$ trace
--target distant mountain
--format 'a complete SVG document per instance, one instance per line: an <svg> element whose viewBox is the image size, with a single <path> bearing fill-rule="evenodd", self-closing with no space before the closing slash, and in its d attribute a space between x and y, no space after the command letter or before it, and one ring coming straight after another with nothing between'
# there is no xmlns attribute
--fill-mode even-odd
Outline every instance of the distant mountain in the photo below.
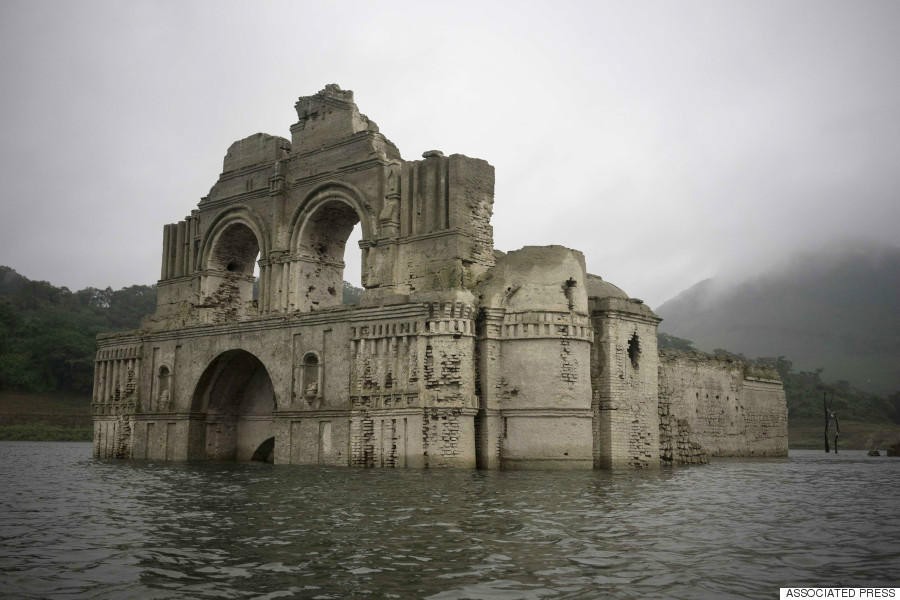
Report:
<svg viewBox="0 0 900 600"><path fill-rule="evenodd" d="M697 347L707 351L722 348L752 357L782 355L791 359L798 368L806 370L824 369L822 376L825 381L845 380L864 390L883 394L900 390L900 247L848 247L844 246L824 252L799 256L783 266L760 276L731 284L714 278L702 281L661 305L656 312L664 319L659 331L694 341Z"/></svg>

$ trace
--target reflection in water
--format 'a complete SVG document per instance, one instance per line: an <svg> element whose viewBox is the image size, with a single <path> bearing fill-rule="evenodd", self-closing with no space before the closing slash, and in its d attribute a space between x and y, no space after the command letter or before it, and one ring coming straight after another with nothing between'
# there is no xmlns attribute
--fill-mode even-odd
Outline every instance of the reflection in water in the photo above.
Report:
<svg viewBox="0 0 900 600"><path fill-rule="evenodd" d="M90 458L90 444L4 442L0 444L0 573L0 588L10 597L76 597L231 598L250 597L343 598L359 596L413 598L754 597L774 597L778 587L791 585L850 586L897 585L899 515L894 508L900 492L900 460L847 452L838 456L796 451L789 460L718 461L708 466L651 472L513 472L366 470L250 464L173 464L98 462Z"/></svg>

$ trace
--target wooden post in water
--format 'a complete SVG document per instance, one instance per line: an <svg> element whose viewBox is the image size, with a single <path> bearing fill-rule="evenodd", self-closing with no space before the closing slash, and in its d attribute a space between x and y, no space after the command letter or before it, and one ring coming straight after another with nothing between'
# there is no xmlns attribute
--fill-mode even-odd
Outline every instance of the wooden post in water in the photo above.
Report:
<svg viewBox="0 0 900 600"><path fill-rule="evenodd" d="M823 398L824 420L824 432L825 452L829 454L830 450L828 436L829 414L827 406L827 392L823 392Z"/></svg>
<svg viewBox="0 0 900 600"><path fill-rule="evenodd" d="M832 411L831 416L833 420L835 429L834 444L834 453L837 454L838 452L838 441L840 433L839 423L836 416ZM833 401L832 404L833 407Z"/></svg>

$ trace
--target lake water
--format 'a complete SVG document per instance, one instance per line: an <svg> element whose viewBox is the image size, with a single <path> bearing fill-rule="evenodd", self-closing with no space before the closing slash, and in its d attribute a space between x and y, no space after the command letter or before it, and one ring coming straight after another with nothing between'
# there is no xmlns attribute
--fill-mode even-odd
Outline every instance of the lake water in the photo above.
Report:
<svg viewBox="0 0 900 600"><path fill-rule="evenodd" d="M0 442L0 596L15 598L497 598L777 598L779 586L898 586L900 575L900 458L868 458L861 452L792 451L789 460L719 460L705 466L644 472L521 472L365 470L250 464L175 464L93 461L90 443Z"/></svg>

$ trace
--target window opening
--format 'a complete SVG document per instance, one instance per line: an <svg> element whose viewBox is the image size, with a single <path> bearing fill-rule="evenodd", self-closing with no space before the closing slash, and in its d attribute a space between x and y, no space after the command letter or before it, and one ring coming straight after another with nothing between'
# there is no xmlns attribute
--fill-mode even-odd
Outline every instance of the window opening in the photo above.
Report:
<svg viewBox="0 0 900 600"><path fill-rule="evenodd" d="M253 275L254 279L252 291L252 298L255 302L259 300L260 286L260 269L259 262L261 258L261 253L257 253L256 257L253 264Z"/></svg>
<svg viewBox="0 0 900 600"><path fill-rule="evenodd" d="M628 354L633 368L637 369L639 365L640 349L639 337L635 331L628 343Z"/></svg>
<svg viewBox="0 0 900 600"><path fill-rule="evenodd" d="M344 266L342 298L342 304L347 305L355 305L359 303L359 299L362 292L361 253L359 243L362 239L362 223L356 223L345 245L344 258Z"/></svg>

